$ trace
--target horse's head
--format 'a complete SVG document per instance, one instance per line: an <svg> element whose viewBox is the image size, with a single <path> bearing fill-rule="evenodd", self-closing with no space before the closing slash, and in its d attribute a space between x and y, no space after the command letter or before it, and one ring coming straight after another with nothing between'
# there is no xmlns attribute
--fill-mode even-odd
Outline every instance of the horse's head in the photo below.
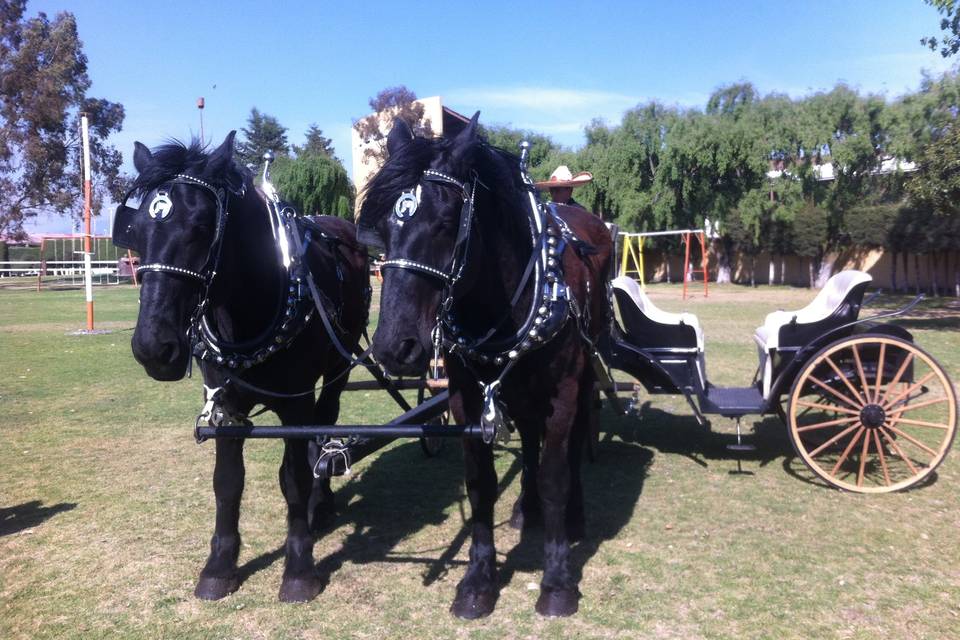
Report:
<svg viewBox="0 0 960 640"><path fill-rule="evenodd" d="M479 146L477 131L478 112L466 128L454 138L437 140L414 137L406 123L398 118L387 140L389 159L367 188L358 222L360 240L383 248L386 255L378 326L373 340L374 356L394 375L416 375L426 370L432 353L432 335L441 305L468 284L471 275L463 269L468 248L478 240L469 234L476 186L473 162Z"/></svg>
<svg viewBox="0 0 960 640"><path fill-rule="evenodd" d="M118 208L114 223L113 238L116 245L137 251L140 257L140 310L131 345L134 355L150 376L158 380L178 380L184 376L190 359L189 324L215 269L223 236L228 192L242 192L246 177L232 162L235 132L231 132L220 146L208 155L196 140L188 147L178 143L165 145L152 152L139 142L135 143L134 165L139 174L127 199L140 201L134 208L123 202Z"/></svg>

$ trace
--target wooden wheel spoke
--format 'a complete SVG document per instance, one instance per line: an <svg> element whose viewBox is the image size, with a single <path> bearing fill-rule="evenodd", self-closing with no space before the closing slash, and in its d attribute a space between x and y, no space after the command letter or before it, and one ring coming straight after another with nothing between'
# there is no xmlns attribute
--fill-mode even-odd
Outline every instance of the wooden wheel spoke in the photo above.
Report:
<svg viewBox="0 0 960 640"><path fill-rule="evenodd" d="M857 406L862 406L867 402L867 398L861 394L851 383L848 378L833 361L828 355L824 359L846 386L852 393L854 397L856 397L859 403ZM865 393L869 391L869 386L865 388Z"/></svg>
<svg viewBox="0 0 960 640"><path fill-rule="evenodd" d="M936 457L938 453L913 437L892 425L887 425L888 429L928 453L932 456Z"/></svg>
<svg viewBox="0 0 960 640"><path fill-rule="evenodd" d="M941 397L913 404L906 405L896 408L892 408L888 411L888 415L896 414L899 415L905 412L916 409L926 407L931 405L950 401L948 397Z"/></svg>
<svg viewBox="0 0 960 640"><path fill-rule="evenodd" d="M888 467L887 466L879 432L875 429L873 433L875 444L886 484L888 487L891 483Z"/></svg>
<svg viewBox="0 0 960 640"><path fill-rule="evenodd" d="M904 423L924 427L934 428L946 430L950 429L950 425L939 423L934 423L923 421L904 418L899 416L899 413L897 418L892 418L893 423Z"/></svg>
<svg viewBox="0 0 960 640"><path fill-rule="evenodd" d="M880 396L886 347L886 343L882 341L880 348L877 367L875 393L872 402L878 402ZM869 397L869 389L866 390Z"/></svg>
<svg viewBox="0 0 960 640"><path fill-rule="evenodd" d="M832 437L814 450L809 453L810 457L813 458L823 450L833 444L858 427L862 428L860 424L856 423Z"/></svg>
<svg viewBox="0 0 960 640"><path fill-rule="evenodd" d="M883 398L878 399L878 404L885 405L887 404L887 399L890 393L890 390L894 389L899 382L902 376L905 372L907 368L914 358L914 353L910 352L904 360L892 381L885 392Z"/></svg>
<svg viewBox="0 0 960 640"><path fill-rule="evenodd" d="M866 429L858 424L854 427L859 427L859 429L845 449L830 473L831 476L836 476L837 472L846 460L859 438L866 432Z"/></svg>
<svg viewBox="0 0 960 640"><path fill-rule="evenodd" d="M862 487L864 475L865 472L866 460L869 453L869 447L871 440L870 433L868 432L864 434L862 450L861 451L859 468L857 478L857 487Z"/></svg>
<svg viewBox="0 0 960 640"><path fill-rule="evenodd" d="M860 417L854 416L856 417L843 418L807 425L801 427L797 427L797 432L803 432L820 429L841 424L845 424L858 421Z"/></svg>
<svg viewBox="0 0 960 640"><path fill-rule="evenodd" d="M902 392L891 401L888 402L884 407L885 409L896 405L901 399L910 395L915 390L920 388L929 380L937 374L933 371L926 374L919 380Z"/></svg>
<svg viewBox="0 0 960 640"><path fill-rule="evenodd" d="M859 416L860 412L856 410L837 406L835 405L826 405L819 403L815 403L802 400L798 400L796 405L800 406L819 409L826 411L830 411L842 413Z"/></svg>
<svg viewBox="0 0 960 640"><path fill-rule="evenodd" d="M881 427L879 430L885 439L898 455L907 465L911 470L911 472L916 476L919 472L892 437Z"/></svg>
<svg viewBox="0 0 960 640"><path fill-rule="evenodd" d="M865 393L868 393L869 385L865 371L863 367L862 362L857 344L853 344L852 349L860 383ZM866 400L866 397L861 399Z"/></svg>
<svg viewBox="0 0 960 640"><path fill-rule="evenodd" d="M808 375L808 379L829 392L834 395L848 405L856 409L859 409L859 404L855 401L852 400L845 395L837 391L819 379L812 375Z"/></svg>

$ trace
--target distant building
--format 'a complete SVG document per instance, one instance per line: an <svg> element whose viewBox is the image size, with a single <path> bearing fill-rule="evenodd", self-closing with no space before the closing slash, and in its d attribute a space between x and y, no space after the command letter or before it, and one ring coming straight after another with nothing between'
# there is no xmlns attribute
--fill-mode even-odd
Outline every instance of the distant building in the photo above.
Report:
<svg viewBox="0 0 960 640"><path fill-rule="evenodd" d="M424 117L430 121L432 130L437 136L456 133L469 122L469 118L442 105L442 98L438 96L419 99L414 102L424 106ZM352 165L353 180L358 195L356 207L359 210L362 191L371 177L381 168L374 158L365 157L365 150L371 147L374 142L362 140L355 127L351 131ZM392 115L385 112L378 115L382 131L388 131L392 123Z"/></svg>

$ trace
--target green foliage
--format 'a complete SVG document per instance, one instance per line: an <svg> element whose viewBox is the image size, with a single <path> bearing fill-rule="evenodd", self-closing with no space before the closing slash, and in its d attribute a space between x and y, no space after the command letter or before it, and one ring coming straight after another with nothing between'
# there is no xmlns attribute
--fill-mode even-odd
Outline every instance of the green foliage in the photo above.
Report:
<svg viewBox="0 0 960 640"><path fill-rule="evenodd" d="M939 39L935 36L929 36L921 39L921 43L935 52L939 46L941 55L946 58L960 51L960 7L955 0L923 0L927 4L935 7L941 16L940 28L943 33Z"/></svg>
<svg viewBox="0 0 960 640"><path fill-rule="evenodd" d="M332 140L322 135L322 130L315 124L311 124L305 135L306 140L304 146L298 146L294 145L293 150L297 156L313 154L325 155L330 157L334 156L335 151L332 144Z"/></svg>
<svg viewBox="0 0 960 640"><path fill-rule="evenodd" d="M115 182L121 162L121 154L106 142L106 137L122 128L124 110L122 105L86 95L92 83L87 72L87 64L74 15L61 12L52 20L43 12L32 18L25 18L26 0L0 0L0 233L22 236L24 223L41 212L50 211L80 217L83 209L80 136L80 113L88 114L93 175L93 209L96 214L111 191L116 196Z"/></svg>
<svg viewBox="0 0 960 640"><path fill-rule="evenodd" d="M936 213L946 217L960 217L960 126L954 124L946 134L923 149L919 158L920 170L908 181L907 188L916 201L923 203Z"/></svg>
<svg viewBox="0 0 960 640"><path fill-rule="evenodd" d="M846 232L851 245L868 248L898 248L893 233L898 220L902 214L903 203L887 203L855 207L846 212L844 219Z"/></svg>
<svg viewBox="0 0 960 640"><path fill-rule="evenodd" d="M236 154L236 158L242 165L258 167L262 164L264 152L272 151L276 158L281 158L289 155L289 147L286 136L287 129L280 124L276 117L261 113L257 108L253 107L248 118L247 127L242 129L243 139L239 142Z"/></svg>
<svg viewBox="0 0 960 640"><path fill-rule="evenodd" d="M355 194L354 189L342 164L335 158L322 153L307 153L294 158L279 158L271 168L271 175L273 182L282 198L292 204L300 212L306 215L332 215L352 220Z"/></svg>
<svg viewBox="0 0 960 640"><path fill-rule="evenodd" d="M795 253L800 256L817 259L821 257L827 246L829 235L828 213L809 201L805 206L798 210L792 226L791 245Z"/></svg>

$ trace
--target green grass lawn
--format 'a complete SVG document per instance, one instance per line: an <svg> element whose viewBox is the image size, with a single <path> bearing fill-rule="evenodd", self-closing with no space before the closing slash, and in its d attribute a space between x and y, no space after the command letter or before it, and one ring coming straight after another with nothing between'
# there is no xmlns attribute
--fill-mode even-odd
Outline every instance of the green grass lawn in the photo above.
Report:
<svg viewBox="0 0 960 640"><path fill-rule="evenodd" d="M496 452L503 497L496 508L497 541L503 587L494 615L474 623L455 619L447 612L469 546L460 447L450 440L438 458L426 459L415 441L399 442L356 465L351 476L333 481L342 512L314 551L328 584L314 603L282 606L278 601L286 511L276 482L281 443L248 441L240 565L245 580L238 592L217 603L196 601L191 594L213 526L213 443L195 444L190 430L201 404L200 379L161 384L148 378L131 356L129 343L137 312L137 289L124 285L96 291L97 325L111 333L74 335L84 324L83 292L0 288L0 638L246 638L417 637L538 638L960 638L960 463L954 451L927 485L899 494L868 496L840 493L819 482L795 455L777 418L747 420L759 450L742 460L748 475L736 475L737 461L724 447L734 439L732 422L715 417L710 431L700 428L680 398L641 396L640 416L624 417L602 410L599 461L584 466L589 537L574 548L575 567L582 575L580 612L571 619L545 620L533 613L541 567L539 534L520 535L505 525L520 482L517 441ZM695 312L706 330L708 375L715 384L745 386L757 365L751 332L773 308L800 308L813 297L809 290L774 287L713 286L709 296L681 301L679 286L651 286L651 297L667 310ZM960 309L953 298L927 302L903 322L953 377L960 375ZM355 391L344 398L341 422L379 422L399 414L385 393Z"/></svg>

